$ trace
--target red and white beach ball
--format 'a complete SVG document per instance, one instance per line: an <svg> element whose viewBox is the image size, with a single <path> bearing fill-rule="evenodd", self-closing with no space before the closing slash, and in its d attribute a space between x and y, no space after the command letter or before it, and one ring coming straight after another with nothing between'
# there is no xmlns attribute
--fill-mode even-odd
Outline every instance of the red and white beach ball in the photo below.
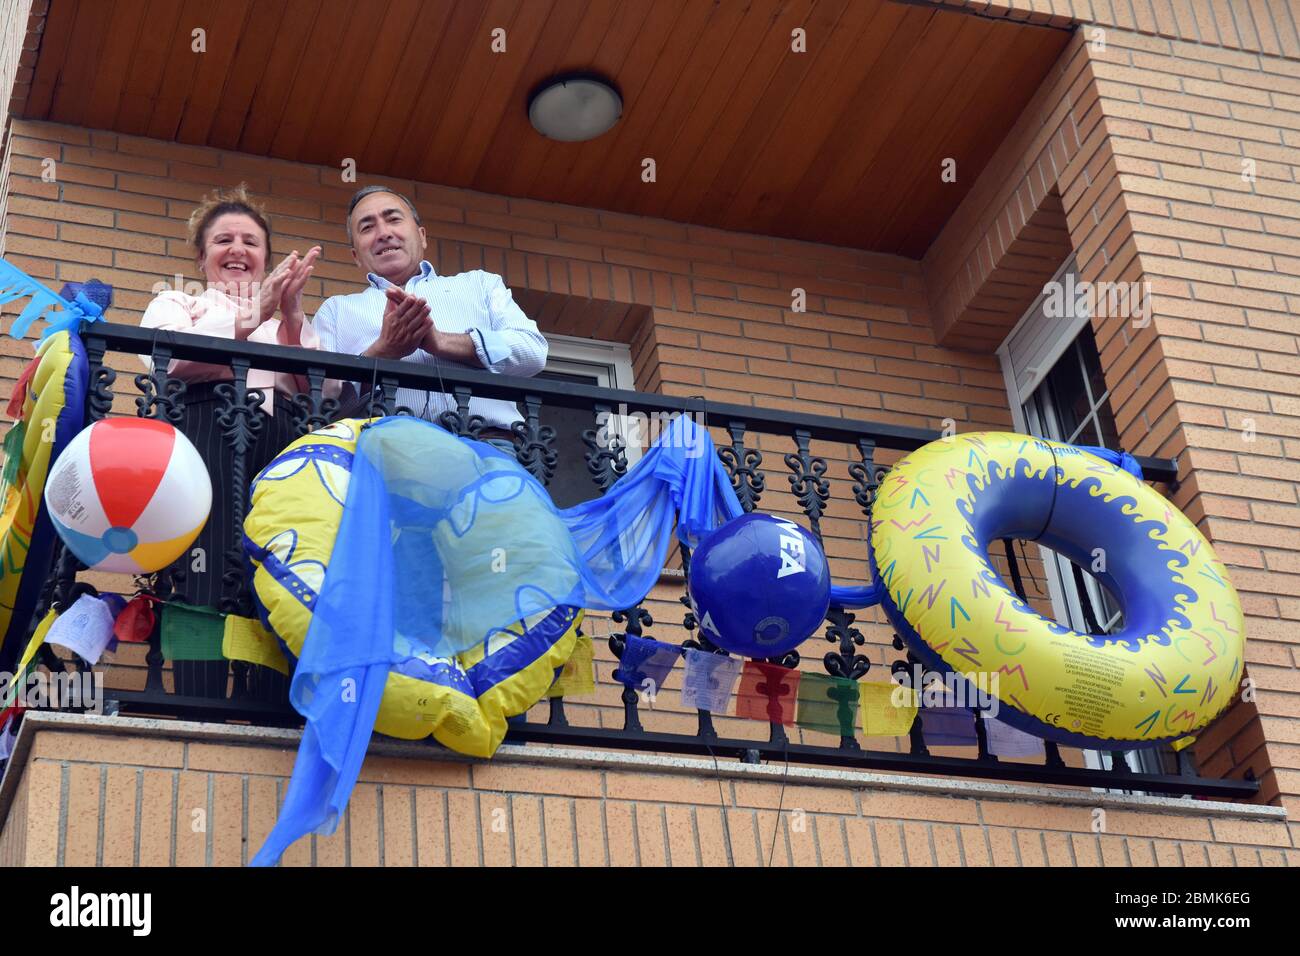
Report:
<svg viewBox="0 0 1300 956"><path fill-rule="evenodd" d="M147 418L111 418L96 422L76 435L54 463L45 487L45 502L56 531L74 554L90 569L115 572L148 573L166 567L184 553L200 532L211 510L212 487L205 465L193 444L170 424Z"/></svg>

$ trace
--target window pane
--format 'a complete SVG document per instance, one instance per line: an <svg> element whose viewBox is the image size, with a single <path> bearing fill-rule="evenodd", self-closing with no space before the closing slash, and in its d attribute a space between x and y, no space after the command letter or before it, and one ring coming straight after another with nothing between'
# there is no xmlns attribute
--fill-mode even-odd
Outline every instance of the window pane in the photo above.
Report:
<svg viewBox="0 0 1300 956"><path fill-rule="evenodd" d="M1077 341L1078 345L1086 370L1093 404L1099 401L1107 391L1101 368L1099 356L1092 326L1085 326Z"/></svg>
<svg viewBox="0 0 1300 956"><path fill-rule="evenodd" d="M1096 446L1101 444L1095 425L1095 419L1090 417L1085 423L1083 427L1072 440L1072 444L1091 446Z"/></svg>
<svg viewBox="0 0 1300 956"><path fill-rule="evenodd" d="M1100 426L1101 444L1108 448L1119 449L1119 438L1114 418L1108 401L1103 401L1097 409L1096 417Z"/></svg>
<svg viewBox="0 0 1300 956"><path fill-rule="evenodd" d="M581 439L582 431L597 428L594 414L589 410L570 409L543 404L539 417L540 426L555 428L554 448L558 456L556 470L548 486L551 497L558 508L566 508L599 497L600 491L591 478L585 456L590 450ZM599 380L594 376L543 370L537 378L588 385L600 385Z"/></svg>
<svg viewBox="0 0 1300 956"><path fill-rule="evenodd" d="M1052 404L1057 413L1063 435L1071 436L1091 410L1086 391L1078 356L1073 345L1058 361L1048 376L1047 382L1052 399Z"/></svg>

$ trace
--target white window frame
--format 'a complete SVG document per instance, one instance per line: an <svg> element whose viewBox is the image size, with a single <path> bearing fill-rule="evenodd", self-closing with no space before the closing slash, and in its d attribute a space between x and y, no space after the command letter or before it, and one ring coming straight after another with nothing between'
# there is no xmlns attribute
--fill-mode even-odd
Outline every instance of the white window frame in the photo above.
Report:
<svg viewBox="0 0 1300 956"><path fill-rule="evenodd" d="M1026 417L1025 408L1053 368L1093 318L1088 311L1062 317L1047 317L1044 307L1049 295L1045 291L1035 301L996 350L1005 380L1015 428L1023 434L1038 434ZM1084 629L1084 617L1068 560L1040 546L1040 555L1046 574L1049 595L1055 617L1080 631ZM1011 346L1016 336L1037 336L1041 342L1035 365L1027 369L1016 369ZM1085 765L1093 769L1110 769L1112 752L1084 748ZM1064 281L1067 274L1074 271L1077 280L1077 262L1072 254L1049 280L1052 284ZM1135 772L1143 772L1138 751L1130 750L1125 753L1129 768ZM1095 610L1101 614L1102 606L1094 593L1092 597ZM1018 383L1021 371L1029 373L1023 385ZM1067 300L1067 313L1080 303ZM1051 430L1060 432L1059 425L1053 421ZM1085 585L1095 586L1085 575Z"/></svg>
<svg viewBox="0 0 1300 956"><path fill-rule="evenodd" d="M544 332L548 345L548 356L545 370L572 374L596 376L598 387L625 390L636 390L630 347L624 343ZM629 468L639 460L643 451L640 445L627 440L630 430L625 416L613 415L610 422L610 431L622 439L625 449L625 457Z"/></svg>
<svg viewBox="0 0 1300 956"><path fill-rule="evenodd" d="M1022 434L1035 434L1024 412L1025 405L1091 318L1087 313L1059 318L1047 317L1044 307L1048 297L1044 291L1035 301L1016 324L996 352L1005 378L1015 429ZM1073 588L1063 588L1061 581L1066 569L1060 566L1064 559L1040 546L1040 556L1045 568L1049 595L1055 616L1065 622L1082 622L1083 615ZM1034 366L1026 370L1030 377L1023 386L1018 386L1018 374L1021 370L1014 367L1010 344L1016 338L1031 333L1048 334L1048 345ZM1071 255L1054 274L1050 283L1062 282L1066 274L1076 269L1076 259ZM1058 328L1048 330L1049 323L1058 323Z"/></svg>

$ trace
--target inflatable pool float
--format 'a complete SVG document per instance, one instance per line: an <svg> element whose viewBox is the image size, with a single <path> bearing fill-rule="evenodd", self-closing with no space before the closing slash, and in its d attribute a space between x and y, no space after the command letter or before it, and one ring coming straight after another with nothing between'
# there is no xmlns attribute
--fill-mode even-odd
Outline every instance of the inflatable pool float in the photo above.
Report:
<svg viewBox="0 0 1300 956"><path fill-rule="evenodd" d="M523 713L545 694L572 653L582 616L582 610L565 605L532 615L457 656L438 658L411 646L409 659L389 674L374 729L405 740L431 736L450 749L474 756L491 757L505 735L507 717ZM253 485L251 508L245 522L245 550L252 562L255 600L263 622L295 658L300 654L327 569L347 494L353 455L364 422L346 419L295 440L258 475Z"/></svg>
<svg viewBox="0 0 1300 956"><path fill-rule="evenodd" d="M12 663L16 642L24 641L58 540L45 503L44 491L51 464L82 428L88 375L87 357L80 338L66 330L48 336L16 386L9 410L18 419L4 438L3 510L0 514L0 640L6 648L5 659Z"/></svg>
<svg viewBox="0 0 1300 956"><path fill-rule="evenodd" d="M1180 511L1135 476L1077 447L1010 433L970 433L935 441L909 454L889 471L874 503L869 552L873 577L883 586L882 605L895 629L926 665L942 673L997 676L998 716L1023 730L1063 743L1088 747L1127 748L1150 746L1195 734L1231 703L1242 671L1244 628L1239 599L1209 543ZM989 545L1005 537L1039 542L1093 573L1122 606L1123 626L1110 635L1082 634L1044 618L1008 589L989 561Z"/></svg>

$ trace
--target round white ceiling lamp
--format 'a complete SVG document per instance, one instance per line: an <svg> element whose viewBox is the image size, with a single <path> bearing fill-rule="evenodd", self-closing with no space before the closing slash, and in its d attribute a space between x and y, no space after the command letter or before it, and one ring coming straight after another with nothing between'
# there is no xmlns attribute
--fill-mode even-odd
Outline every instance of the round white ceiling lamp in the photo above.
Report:
<svg viewBox="0 0 1300 956"><path fill-rule="evenodd" d="M621 117L623 104L620 94L609 82L598 76L586 74L569 74L548 79L531 95L527 112L532 126L545 137L564 142L580 142L595 139L611 129Z"/></svg>

